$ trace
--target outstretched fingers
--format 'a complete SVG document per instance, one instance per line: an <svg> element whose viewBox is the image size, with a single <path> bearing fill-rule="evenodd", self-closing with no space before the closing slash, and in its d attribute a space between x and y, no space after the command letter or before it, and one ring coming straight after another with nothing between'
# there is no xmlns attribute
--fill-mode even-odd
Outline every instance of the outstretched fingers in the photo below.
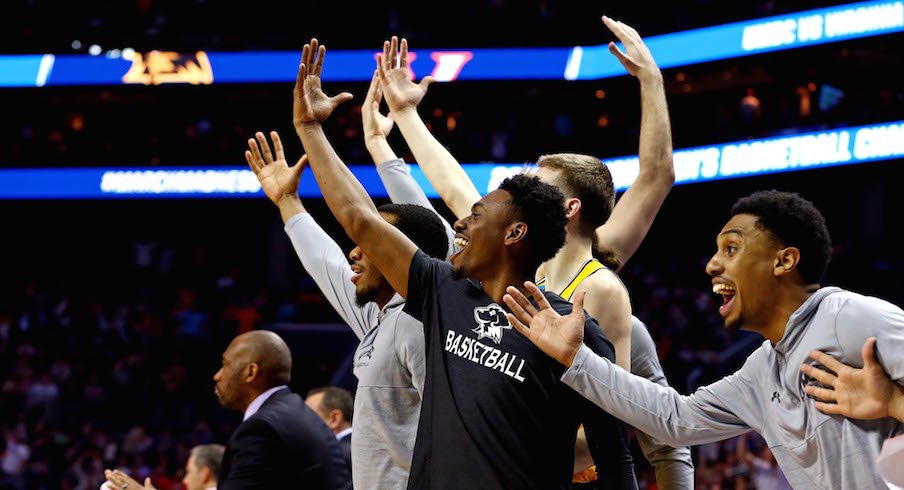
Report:
<svg viewBox="0 0 904 490"><path fill-rule="evenodd" d="M511 313L506 313L506 317L509 322L513 327L523 335L529 339L531 338L530 329L528 326L523 323ZM503 301L507 303L506 298L512 299L507 295L503 296Z"/></svg>
<svg viewBox="0 0 904 490"><path fill-rule="evenodd" d="M260 146L264 161L266 166L273 163L273 156L269 144L266 139L265 135L261 132L257 132L255 135L257 142Z"/></svg>
<svg viewBox="0 0 904 490"><path fill-rule="evenodd" d="M318 50L317 57L314 63L314 69L312 70L312 74L318 77L320 77L322 73L324 58L325 58L326 48L324 45L320 45Z"/></svg>
<svg viewBox="0 0 904 490"><path fill-rule="evenodd" d="M399 57L398 48L399 42L397 36L392 36L391 39L389 57L390 66L388 67L391 69L398 67L398 61L399 63L398 55Z"/></svg>
<svg viewBox="0 0 904 490"><path fill-rule="evenodd" d="M526 297L516 288L510 285L506 290L507 294L503 296L503 300L516 317L524 323L528 325L537 314L536 309L532 306Z"/></svg>
<svg viewBox="0 0 904 490"><path fill-rule="evenodd" d="M551 309L551 305L546 298L544 293L534 283L530 281L526 281L524 284L525 288L528 292L533 297L537 304L540 310Z"/></svg>
<svg viewBox="0 0 904 490"><path fill-rule="evenodd" d="M280 161L285 160L285 154L283 145L277 131L274 130L270 132L270 136L272 141L276 160Z"/></svg>
<svg viewBox="0 0 904 490"><path fill-rule="evenodd" d="M400 57L400 65L399 63L400 68L408 68L408 43L406 38L401 38Z"/></svg>
<svg viewBox="0 0 904 490"><path fill-rule="evenodd" d="M582 290L575 293L572 299L573 306L571 314L573 316L580 316L582 319L584 316L584 311L583 307L586 294L586 290Z"/></svg>
<svg viewBox="0 0 904 490"><path fill-rule="evenodd" d="M265 165L264 159L261 155L260 149L257 142L254 138L248 138L248 144L251 156L251 163L253 164L253 168L257 171L260 171Z"/></svg>
<svg viewBox="0 0 904 490"><path fill-rule="evenodd" d="M307 155L303 154L292 168L292 169L296 174L300 174L308 165L309 161Z"/></svg>

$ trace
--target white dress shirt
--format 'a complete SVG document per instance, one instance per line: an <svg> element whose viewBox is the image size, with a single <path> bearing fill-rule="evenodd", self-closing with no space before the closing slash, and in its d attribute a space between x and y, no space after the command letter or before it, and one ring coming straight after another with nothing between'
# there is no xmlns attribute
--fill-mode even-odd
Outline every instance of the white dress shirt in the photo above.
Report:
<svg viewBox="0 0 904 490"><path fill-rule="evenodd" d="M244 413L243 422L256 413L267 399L274 393L279 390L283 389L288 387L285 385L280 385L267 390L256 397L252 402L247 408Z"/></svg>
<svg viewBox="0 0 904 490"><path fill-rule="evenodd" d="M345 436L352 433L352 427L348 427L335 435L336 439L339 440L343 439Z"/></svg>

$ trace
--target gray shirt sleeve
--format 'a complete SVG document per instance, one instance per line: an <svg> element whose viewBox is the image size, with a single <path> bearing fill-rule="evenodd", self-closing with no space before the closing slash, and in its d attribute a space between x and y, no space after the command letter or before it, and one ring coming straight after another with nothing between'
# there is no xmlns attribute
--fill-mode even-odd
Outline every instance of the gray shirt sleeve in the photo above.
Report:
<svg viewBox="0 0 904 490"><path fill-rule="evenodd" d="M426 366L425 353L425 337L423 324L406 313L402 313L402 317L396 325L395 340L398 358L411 374L411 381L423 401Z"/></svg>
<svg viewBox="0 0 904 490"><path fill-rule="evenodd" d="M861 353L863 344L870 337L876 337L876 348L878 360L887 374L898 383L904 385L904 311L892 304L877 298L858 295L846 301L837 314L834 327L844 361L861 368L863 364Z"/></svg>
<svg viewBox="0 0 904 490"><path fill-rule="evenodd" d="M699 389L692 395L682 396L673 389L661 386L626 371L611 362L596 355L585 346L581 346L572 365L563 375L562 381L580 394L617 418L668 445L675 447L701 444L726 439L762 426L762 412L756 404L757 398L749 372L756 372L756 351L739 371L719 381Z"/></svg>
<svg viewBox="0 0 904 490"><path fill-rule="evenodd" d="M377 325L378 308L372 301L363 306L358 306L355 299L355 287L351 280L353 273L345 256L339 247L316 223L308 213L301 213L290 218L285 225L285 229L302 264L318 286L321 291L336 311L351 328L360 340L366 333Z"/></svg>
<svg viewBox="0 0 904 490"><path fill-rule="evenodd" d="M446 232L448 243L448 250L447 259L454 251L454 231L447 221L435 210L424 192L411 175L409 166L401 159L395 159L377 164L377 171L392 202L398 204L412 204L424 207L431 210L439 216Z"/></svg>
<svg viewBox="0 0 904 490"><path fill-rule="evenodd" d="M694 488L694 469L690 449L686 447L675 448L659 441L643 432L637 430L636 434L641 450L646 458L655 469L657 487L666 490ZM631 348L631 368L632 374L645 378L663 387L669 386L660 363L654 342L645 325L638 319L632 316Z"/></svg>

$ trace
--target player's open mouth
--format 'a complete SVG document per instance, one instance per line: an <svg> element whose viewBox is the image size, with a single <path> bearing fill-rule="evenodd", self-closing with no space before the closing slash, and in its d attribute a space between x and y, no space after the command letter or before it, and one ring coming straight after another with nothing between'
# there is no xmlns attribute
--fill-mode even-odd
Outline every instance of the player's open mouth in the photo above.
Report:
<svg viewBox="0 0 904 490"><path fill-rule="evenodd" d="M736 289L732 286L721 282L719 283L714 283L712 289L713 293L721 295L723 299L723 303L719 308L720 315L724 317L728 314L733 304L736 292Z"/></svg>
<svg viewBox="0 0 904 490"><path fill-rule="evenodd" d="M354 274L350 279L355 285L357 281L361 276L363 272L363 268L355 264L351 264L351 269Z"/></svg>
<svg viewBox="0 0 904 490"><path fill-rule="evenodd" d="M453 241L456 250L449 258L450 262L452 262L466 249L469 244L469 240L460 234L456 234L456 235Z"/></svg>

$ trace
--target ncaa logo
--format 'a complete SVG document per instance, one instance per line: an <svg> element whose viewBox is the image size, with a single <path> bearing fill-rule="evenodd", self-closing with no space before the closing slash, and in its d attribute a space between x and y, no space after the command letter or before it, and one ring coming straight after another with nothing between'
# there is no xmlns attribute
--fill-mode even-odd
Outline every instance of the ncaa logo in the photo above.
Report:
<svg viewBox="0 0 904 490"><path fill-rule="evenodd" d="M505 311L497 304L494 303L487 306L474 308L474 318L478 325L472 331L478 334L477 340L485 338L489 338L498 344L501 342L504 330L508 330L512 328L505 315Z"/></svg>

